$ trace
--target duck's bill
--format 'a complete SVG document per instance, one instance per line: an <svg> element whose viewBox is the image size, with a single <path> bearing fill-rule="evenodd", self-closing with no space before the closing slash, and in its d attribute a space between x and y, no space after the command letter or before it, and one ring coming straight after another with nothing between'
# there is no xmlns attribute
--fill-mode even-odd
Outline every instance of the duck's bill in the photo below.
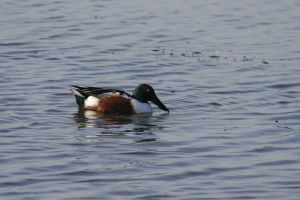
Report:
<svg viewBox="0 0 300 200"><path fill-rule="evenodd" d="M153 103L159 107L161 109L165 111L169 112L169 110L157 97L156 95L151 101Z"/></svg>

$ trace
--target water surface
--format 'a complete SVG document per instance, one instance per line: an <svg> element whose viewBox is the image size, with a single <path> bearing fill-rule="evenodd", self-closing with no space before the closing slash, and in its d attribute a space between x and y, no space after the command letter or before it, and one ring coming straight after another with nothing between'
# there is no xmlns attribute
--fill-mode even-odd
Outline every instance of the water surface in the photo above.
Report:
<svg viewBox="0 0 300 200"><path fill-rule="evenodd" d="M300 67L300 13L300 4L294 1L150 1L52 1L42 2L30 0L26 1L1 1L0 6L0 95L0 172L0 199L186 199L300 199L299 145L300 141ZM112 115L90 115L78 111L74 98L67 87L72 84L84 86L115 87L131 93L137 85L144 82L153 85L160 100L170 109L169 115L155 107L153 115L120 116Z"/></svg>

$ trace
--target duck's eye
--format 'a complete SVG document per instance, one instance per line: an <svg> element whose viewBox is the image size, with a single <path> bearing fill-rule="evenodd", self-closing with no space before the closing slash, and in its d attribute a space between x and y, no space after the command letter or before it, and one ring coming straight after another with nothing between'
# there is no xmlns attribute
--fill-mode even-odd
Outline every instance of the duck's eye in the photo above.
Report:
<svg viewBox="0 0 300 200"><path fill-rule="evenodd" d="M146 92L150 92L150 89L148 88L147 87Z"/></svg>

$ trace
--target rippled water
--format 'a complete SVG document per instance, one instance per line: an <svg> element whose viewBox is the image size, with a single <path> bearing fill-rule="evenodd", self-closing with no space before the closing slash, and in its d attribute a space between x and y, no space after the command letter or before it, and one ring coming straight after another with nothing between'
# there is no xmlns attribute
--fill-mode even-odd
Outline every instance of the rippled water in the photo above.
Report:
<svg viewBox="0 0 300 200"><path fill-rule="evenodd" d="M300 199L300 79L300 3L291 0L283 1L136 1L12 1L5 0L0 2L0 96L0 191L1 199L186 199ZM110 115L88 116L84 113L78 112L74 98L67 87L72 84L84 86L114 87L131 92L137 84L145 82L151 84L164 104L170 108L170 114L166 114L155 107L153 115L120 116Z"/></svg>

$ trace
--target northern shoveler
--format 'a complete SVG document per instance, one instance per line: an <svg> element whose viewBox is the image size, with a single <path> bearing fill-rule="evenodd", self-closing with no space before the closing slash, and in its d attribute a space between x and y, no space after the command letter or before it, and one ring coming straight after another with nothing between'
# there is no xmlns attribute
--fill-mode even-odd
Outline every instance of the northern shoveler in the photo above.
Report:
<svg viewBox="0 0 300 200"><path fill-rule="evenodd" d="M70 89L75 95L76 101L80 108L108 113L134 114L152 112L152 108L148 102L150 101L156 105L161 109L165 111L169 112L169 109L160 101L156 95L154 89L150 85L146 84L139 84L135 89L132 95L129 94L121 90L114 89L110 89L94 87L85 87L71 86Z"/></svg>

